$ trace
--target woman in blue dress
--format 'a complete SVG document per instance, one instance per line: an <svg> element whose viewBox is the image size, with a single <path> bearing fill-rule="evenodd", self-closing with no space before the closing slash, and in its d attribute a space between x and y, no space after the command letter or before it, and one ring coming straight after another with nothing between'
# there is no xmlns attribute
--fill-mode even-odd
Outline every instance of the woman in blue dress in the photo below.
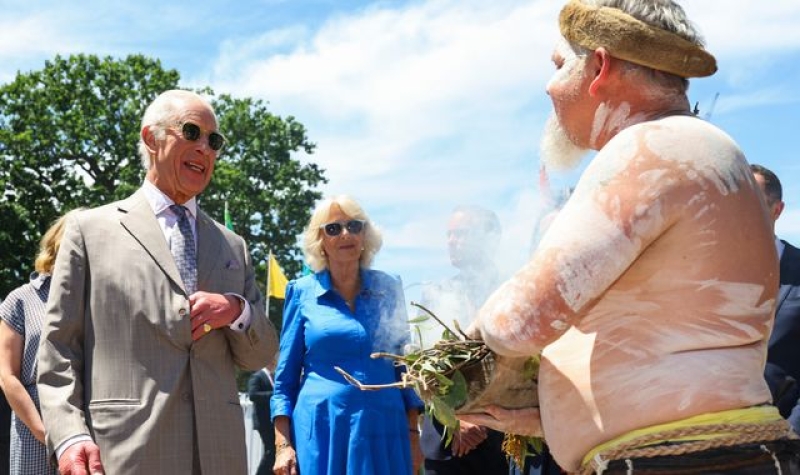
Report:
<svg viewBox="0 0 800 475"><path fill-rule="evenodd" d="M324 200L316 208L304 233L304 251L307 262L315 273L290 282L286 292L280 350L270 411L275 425L276 459L274 468L276 475L410 475L419 471L423 458L419 445L418 416L424 405L411 389L384 389L376 391L363 391L351 385L334 368L338 366L365 384L384 384L400 381L400 370L387 358L370 358L373 352L401 353L408 338L408 322L402 286L399 278L368 268L382 244L382 237L358 203L345 195Z"/></svg>

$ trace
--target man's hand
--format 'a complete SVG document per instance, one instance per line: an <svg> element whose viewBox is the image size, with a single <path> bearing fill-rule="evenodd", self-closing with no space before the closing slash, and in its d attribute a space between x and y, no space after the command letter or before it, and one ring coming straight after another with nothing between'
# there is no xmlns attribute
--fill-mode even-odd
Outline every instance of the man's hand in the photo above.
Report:
<svg viewBox="0 0 800 475"><path fill-rule="evenodd" d="M484 408L485 413L466 414L457 416L462 422L467 421L471 423L492 428L499 431L512 434L533 437L543 437L541 425L540 413L538 408L508 409L492 405Z"/></svg>
<svg viewBox="0 0 800 475"><path fill-rule="evenodd" d="M483 339L477 325L477 319L475 319L468 327L464 333L468 339L473 340L479 341Z"/></svg>
<svg viewBox="0 0 800 475"><path fill-rule="evenodd" d="M61 475L104 475L104 469L101 461L99 448L94 442L88 441L82 441L69 446L62 454L58 461L59 471Z"/></svg>
<svg viewBox="0 0 800 475"><path fill-rule="evenodd" d="M191 311L192 339L196 341L203 337L211 331L215 329L228 326L240 316L241 312L240 300L236 296L211 293L199 291L189 297Z"/></svg>
<svg viewBox="0 0 800 475"><path fill-rule="evenodd" d="M480 444L488 437L488 433L485 427L479 426L463 420L460 420L458 433L454 434L451 446L452 453L457 457L461 457L467 454Z"/></svg>

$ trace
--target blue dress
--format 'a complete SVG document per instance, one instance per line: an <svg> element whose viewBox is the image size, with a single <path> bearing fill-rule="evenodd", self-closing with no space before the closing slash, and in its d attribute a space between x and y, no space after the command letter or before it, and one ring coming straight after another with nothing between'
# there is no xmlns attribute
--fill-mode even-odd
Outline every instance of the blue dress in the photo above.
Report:
<svg viewBox="0 0 800 475"><path fill-rule="evenodd" d="M411 389L385 389L374 391L363 391L349 384L333 367L339 366L364 384L384 384L399 381L400 371L389 358L372 359L369 355L377 350L401 354L408 339L408 326L401 280L380 271L361 269L362 288L355 301L355 312L351 312L343 298L333 289L330 274L327 270L292 281L287 286L279 360L276 370L274 391L271 401L272 418L283 415L291 418L292 435L300 475L410 475L412 471L409 428L406 411L412 409L423 410L423 403Z"/></svg>

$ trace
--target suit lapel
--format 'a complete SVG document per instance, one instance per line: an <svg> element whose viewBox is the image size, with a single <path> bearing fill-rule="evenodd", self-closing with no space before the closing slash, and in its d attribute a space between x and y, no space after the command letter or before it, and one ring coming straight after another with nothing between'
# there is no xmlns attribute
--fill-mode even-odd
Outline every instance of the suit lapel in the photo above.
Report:
<svg viewBox="0 0 800 475"><path fill-rule="evenodd" d="M180 287L183 287L182 279L169 249L165 238L152 209L146 199L143 192L137 191L133 196L119 203L120 223L142 246L151 257L157 266L174 282Z"/></svg>
<svg viewBox="0 0 800 475"><path fill-rule="evenodd" d="M215 256L220 256L221 236L214 223L208 215L198 208L198 214L196 223L198 250L197 254L198 276L198 286L201 287L203 282L208 282L211 278L216 261Z"/></svg>
<svg viewBox="0 0 800 475"><path fill-rule="evenodd" d="M778 296L776 308L776 313L779 311L783 303L786 299L792 287L788 285L780 285Z"/></svg>

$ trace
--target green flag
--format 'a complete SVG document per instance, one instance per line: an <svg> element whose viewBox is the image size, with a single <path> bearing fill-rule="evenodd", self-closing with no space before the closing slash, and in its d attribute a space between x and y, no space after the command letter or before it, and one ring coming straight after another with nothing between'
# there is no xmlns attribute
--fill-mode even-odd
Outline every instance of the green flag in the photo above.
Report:
<svg viewBox="0 0 800 475"><path fill-rule="evenodd" d="M233 226L232 219L230 214L227 200L225 201L224 212L224 219L225 225L228 229L233 231Z"/></svg>

